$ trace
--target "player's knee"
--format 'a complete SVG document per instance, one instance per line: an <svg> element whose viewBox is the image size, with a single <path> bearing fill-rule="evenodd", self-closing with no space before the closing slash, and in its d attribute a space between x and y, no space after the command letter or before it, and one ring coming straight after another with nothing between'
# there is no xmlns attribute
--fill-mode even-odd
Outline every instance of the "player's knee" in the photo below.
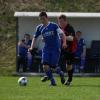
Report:
<svg viewBox="0 0 100 100"><path fill-rule="evenodd" d="M67 65L66 67L67 71L73 70L72 69L72 65Z"/></svg>
<svg viewBox="0 0 100 100"><path fill-rule="evenodd" d="M49 65L43 65L43 69L45 72L49 70Z"/></svg>

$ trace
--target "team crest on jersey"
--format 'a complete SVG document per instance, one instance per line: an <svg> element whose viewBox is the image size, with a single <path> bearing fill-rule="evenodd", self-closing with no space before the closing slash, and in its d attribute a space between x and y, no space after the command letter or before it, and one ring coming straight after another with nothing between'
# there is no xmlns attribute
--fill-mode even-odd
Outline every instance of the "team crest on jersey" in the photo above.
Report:
<svg viewBox="0 0 100 100"><path fill-rule="evenodd" d="M54 35L54 31L51 31L43 33L43 37L52 36Z"/></svg>

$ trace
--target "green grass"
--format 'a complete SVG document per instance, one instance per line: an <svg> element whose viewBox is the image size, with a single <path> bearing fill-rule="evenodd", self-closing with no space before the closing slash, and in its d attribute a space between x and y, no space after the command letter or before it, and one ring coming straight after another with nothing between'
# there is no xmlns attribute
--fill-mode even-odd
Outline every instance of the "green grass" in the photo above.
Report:
<svg viewBox="0 0 100 100"><path fill-rule="evenodd" d="M0 100L100 100L100 80L99 76L98 78L82 78L84 77L77 78L75 77L73 81L73 84L69 87L63 85L62 86L58 77L56 77L57 85L58 86L53 87L47 86L49 85L49 81L45 83L43 83L40 81L40 77L29 77L28 80L28 85L26 86L19 86L17 83L17 81L19 77L0 77Z"/></svg>

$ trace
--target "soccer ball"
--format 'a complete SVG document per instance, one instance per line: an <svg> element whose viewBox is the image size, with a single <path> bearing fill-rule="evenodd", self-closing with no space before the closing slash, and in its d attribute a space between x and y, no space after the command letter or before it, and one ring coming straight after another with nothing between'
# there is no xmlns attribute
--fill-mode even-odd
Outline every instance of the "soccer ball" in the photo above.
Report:
<svg viewBox="0 0 100 100"><path fill-rule="evenodd" d="M20 77L18 80L18 84L21 86L26 86L28 81L27 78L28 77Z"/></svg>

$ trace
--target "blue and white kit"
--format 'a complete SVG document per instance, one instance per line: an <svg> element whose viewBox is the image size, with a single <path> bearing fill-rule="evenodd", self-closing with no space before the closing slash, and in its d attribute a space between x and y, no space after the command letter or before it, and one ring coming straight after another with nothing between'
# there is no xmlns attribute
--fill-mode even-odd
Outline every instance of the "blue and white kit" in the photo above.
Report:
<svg viewBox="0 0 100 100"><path fill-rule="evenodd" d="M44 36L43 37L43 39L45 43L45 45L42 52L42 63L45 64L52 66L57 66L59 60L60 54L61 43L60 34L64 33L63 32L56 23L50 22L48 22L48 25L44 26L46 25L41 24L37 26L35 36L34 34L34 38L36 38L40 35Z"/></svg>

